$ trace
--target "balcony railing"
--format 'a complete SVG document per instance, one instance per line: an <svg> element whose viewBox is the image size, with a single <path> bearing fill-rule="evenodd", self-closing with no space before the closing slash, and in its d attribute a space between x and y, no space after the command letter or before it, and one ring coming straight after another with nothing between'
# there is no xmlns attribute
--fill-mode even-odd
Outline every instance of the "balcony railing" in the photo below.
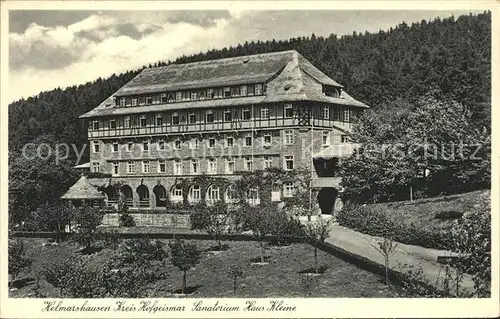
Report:
<svg viewBox="0 0 500 319"><path fill-rule="evenodd" d="M169 134L177 134L190 133L209 132L232 131L271 128L280 127L296 126L300 124L298 117L292 118L278 118L260 119L252 121L241 121L205 123L181 123L177 125L167 125L155 126L137 127L108 129L106 128L98 130L88 130L89 138L124 136L150 135ZM309 123L308 127L312 126L317 127L332 127L332 125L348 128L350 123L345 123L331 120L319 119L314 119L314 123Z"/></svg>

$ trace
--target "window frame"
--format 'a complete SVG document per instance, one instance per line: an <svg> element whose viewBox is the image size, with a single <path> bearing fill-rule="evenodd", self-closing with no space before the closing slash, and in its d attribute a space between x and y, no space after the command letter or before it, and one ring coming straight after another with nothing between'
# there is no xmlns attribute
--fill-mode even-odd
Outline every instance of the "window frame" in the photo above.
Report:
<svg viewBox="0 0 500 319"><path fill-rule="evenodd" d="M177 112L173 112L171 118L171 125L179 125L180 123L179 113Z"/></svg>
<svg viewBox="0 0 500 319"><path fill-rule="evenodd" d="M143 128L147 127L147 119L146 115L141 115L140 117L140 121L139 123L141 128ZM142 124L144 123L144 125ZM143 121L144 119L144 122Z"/></svg>
<svg viewBox="0 0 500 319"><path fill-rule="evenodd" d="M205 117L205 123L214 123L215 121L214 114L213 110L206 110ZM211 119L209 122L209 115Z"/></svg>
<svg viewBox="0 0 500 319"><path fill-rule="evenodd" d="M195 175L200 173L199 160L197 159L191 159L190 162L190 174Z"/></svg>
<svg viewBox="0 0 500 319"><path fill-rule="evenodd" d="M235 170L235 159L232 157L228 157L230 158L226 158L225 165L225 170L226 174L234 174ZM232 162L232 170L229 169Z"/></svg>
<svg viewBox="0 0 500 319"><path fill-rule="evenodd" d="M295 191L295 186L293 182L284 182L283 185L283 196L284 198L288 198L293 197L293 195Z"/></svg>
<svg viewBox="0 0 500 319"><path fill-rule="evenodd" d="M323 118L323 119L328 120L330 119L330 106L328 105L324 105L323 108L322 112Z"/></svg>
<svg viewBox="0 0 500 319"><path fill-rule="evenodd" d="M151 170L150 161L148 160L143 160L142 163L142 173L143 173L147 174L151 172Z"/></svg>
<svg viewBox="0 0 500 319"><path fill-rule="evenodd" d="M163 126L163 116L161 114L157 114L155 118L155 122L156 126Z"/></svg>
<svg viewBox="0 0 500 319"><path fill-rule="evenodd" d="M217 174L218 165L217 160L216 158L210 158L208 159L207 160L207 174Z"/></svg>
<svg viewBox="0 0 500 319"><path fill-rule="evenodd" d="M283 169L286 171L291 171L295 169L294 155L284 155L283 158ZM288 167L288 164L291 160L291 168Z"/></svg>
<svg viewBox="0 0 500 319"><path fill-rule="evenodd" d="M269 119L269 108L267 107L262 107L260 111L261 120L262 119Z"/></svg>
<svg viewBox="0 0 500 319"><path fill-rule="evenodd" d="M270 132L266 132L266 134L265 132L262 138L262 143L264 147L270 147L272 144L272 134ZM266 143L266 137L270 138L269 139L268 143L267 141Z"/></svg>
<svg viewBox="0 0 500 319"><path fill-rule="evenodd" d="M159 173L166 173L166 161L164 160L158 160L157 167L158 174ZM163 164L163 170L161 169L162 167Z"/></svg>
<svg viewBox="0 0 500 319"><path fill-rule="evenodd" d="M284 130L283 144L286 145L293 145L294 143L294 131L292 130ZM290 140L288 140L288 137L290 137Z"/></svg>
<svg viewBox="0 0 500 319"><path fill-rule="evenodd" d="M133 161L127 161L127 174L135 174L135 162Z"/></svg>
<svg viewBox="0 0 500 319"><path fill-rule="evenodd" d="M284 104L284 110L283 117L286 118L293 118L293 105L290 103L286 103L288 104ZM287 115L287 111L289 111L292 113L289 115Z"/></svg>
<svg viewBox="0 0 500 319"><path fill-rule="evenodd" d="M96 141L94 141L92 142L93 146L92 151L93 149L93 153L100 153L101 149L100 151L100 141L98 140Z"/></svg>

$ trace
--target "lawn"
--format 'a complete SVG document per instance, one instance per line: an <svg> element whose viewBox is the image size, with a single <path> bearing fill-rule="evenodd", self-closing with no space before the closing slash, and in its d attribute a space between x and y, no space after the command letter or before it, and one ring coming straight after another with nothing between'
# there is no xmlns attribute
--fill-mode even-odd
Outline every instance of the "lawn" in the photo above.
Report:
<svg viewBox="0 0 500 319"><path fill-rule="evenodd" d="M402 220L408 224L413 224L418 227L422 227L433 226L439 229L448 230L453 225L453 221L462 216L462 214L472 210L479 201L484 200L484 196L490 199L490 190L481 190L460 194L414 200L413 202L407 201L392 202L367 205L372 208L379 208L392 218Z"/></svg>
<svg viewBox="0 0 500 319"><path fill-rule="evenodd" d="M300 272L314 267L313 248L305 244L293 244L283 247L268 246L265 256L269 256L269 263L264 265L256 265L251 262L259 256L259 248L256 242L229 242L229 250L215 253L208 250L216 243L212 241L193 241L203 250L201 262L193 269L188 272L187 283L189 287L196 287L190 297L328 297L392 297L393 293L382 283L380 277L341 260L327 253L319 251L319 263L327 268L322 275L312 276L312 281L306 280L310 277ZM41 269L46 265L57 263L61 260L75 257L79 252L79 247L66 241L56 246L44 246L46 239L23 239L34 264L19 277L34 277L37 269ZM167 260L163 278L147 286L147 297L173 297L173 291L180 288L182 273ZM236 295L233 294L232 283L225 268L233 264L239 264L243 272ZM110 249L106 248L100 252L87 256L92 264L99 265L106 261L113 253ZM40 293L46 297L58 297L58 290L42 279L40 283ZM33 297L33 283L10 292L11 297Z"/></svg>

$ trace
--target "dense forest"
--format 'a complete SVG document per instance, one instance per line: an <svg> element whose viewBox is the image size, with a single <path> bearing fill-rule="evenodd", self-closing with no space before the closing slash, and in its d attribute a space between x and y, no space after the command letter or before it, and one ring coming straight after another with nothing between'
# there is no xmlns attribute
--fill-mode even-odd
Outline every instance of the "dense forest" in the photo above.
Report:
<svg viewBox="0 0 500 319"><path fill-rule="evenodd" d="M410 25L404 22L393 28L375 33L355 33L339 37L333 33L329 37L311 36L278 41L248 42L232 47L214 50L191 56L183 56L172 62L156 62L150 66L189 62L276 51L295 49L326 74L345 86L347 91L355 98L368 104L375 110L401 105L393 102L415 103L422 97L430 94L454 101L464 106L470 116L473 126L490 130L491 86L491 12L417 22ZM43 201L55 200L78 178L72 167L75 163L75 153L56 166L52 157L43 162L31 160L18 156L26 143L46 143L53 145L60 143L75 144L80 151L87 141L85 123L77 117L92 109L134 77L141 70L135 70L84 84L40 93L36 96L14 102L9 105L9 209L27 211L37 207ZM83 161L88 160L88 150L83 153Z"/></svg>

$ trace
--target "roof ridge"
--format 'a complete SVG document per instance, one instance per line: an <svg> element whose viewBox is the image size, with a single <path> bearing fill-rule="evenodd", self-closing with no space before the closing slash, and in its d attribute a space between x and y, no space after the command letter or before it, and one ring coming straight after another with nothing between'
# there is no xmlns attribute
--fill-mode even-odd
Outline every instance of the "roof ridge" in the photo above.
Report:
<svg viewBox="0 0 500 319"><path fill-rule="evenodd" d="M172 63L165 66L159 66L147 68L144 69L143 72L147 70L152 70L160 68L167 68L171 66L181 66L193 64L207 64L212 63L215 61L224 61L237 59L241 59L249 57L263 56L276 55L288 53L292 53L294 57L297 57L295 53L300 54L295 49L291 49L291 50L280 51L260 53L238 56L223 58L216 59L218 58L216 58L208 60L189 62L183 63Z"/></svg>

